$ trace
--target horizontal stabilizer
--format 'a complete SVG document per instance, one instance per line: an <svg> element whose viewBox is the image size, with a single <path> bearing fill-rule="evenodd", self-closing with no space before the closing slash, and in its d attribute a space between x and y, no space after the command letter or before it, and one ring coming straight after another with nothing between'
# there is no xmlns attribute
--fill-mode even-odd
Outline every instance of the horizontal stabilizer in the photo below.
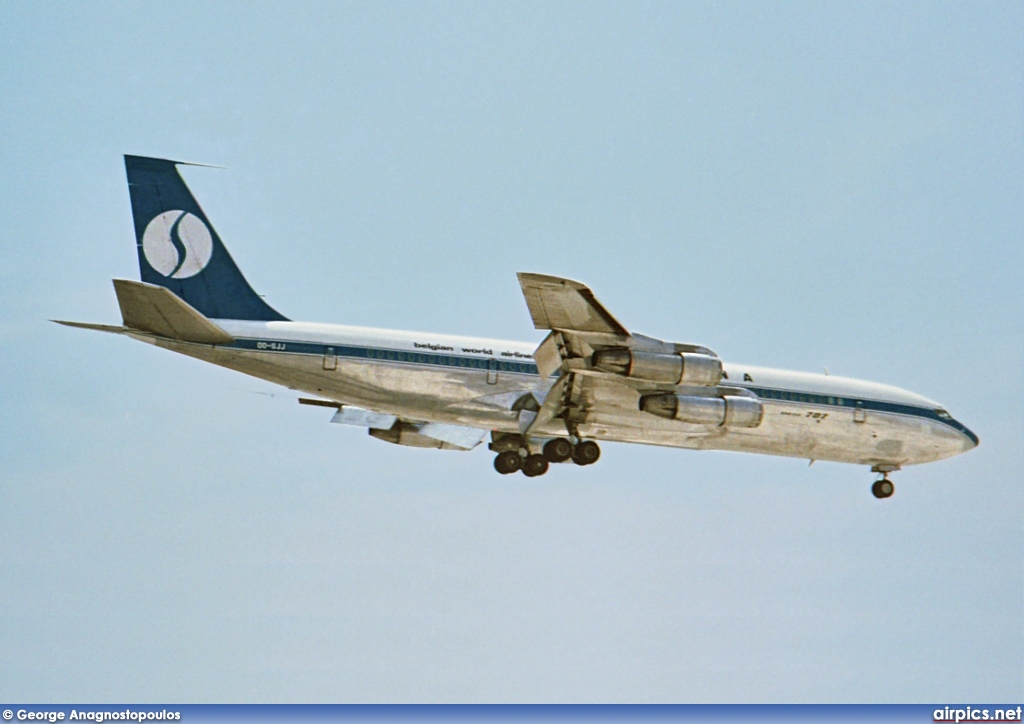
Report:
<svg viewBox="0 0 1024 724"><path fill-rule="evenodd" d="M49 320L65 326L92 330L118 334L123 334L131 331L129 328L122 326L97 324L59 320Z"/></svg>
<svg viewBox="0 0 1024 724"><path fill-rule="evenodd" d="M224 344L232 342L233 338L167 288L142 282L117 279L113 282L124 322L127 327L178 340L206 344Z"/></svg>

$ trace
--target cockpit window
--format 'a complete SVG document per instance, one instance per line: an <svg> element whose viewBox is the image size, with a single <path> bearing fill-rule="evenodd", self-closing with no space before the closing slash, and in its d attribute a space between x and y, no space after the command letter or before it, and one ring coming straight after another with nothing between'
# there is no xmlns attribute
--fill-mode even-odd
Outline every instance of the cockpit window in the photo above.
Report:
<svg viewBox="0 0 1024 724"><path fill-rule="evenodd" d="M946 410L941 408L936 408L935 412L940 418L948 420L952 419L951 415Z"/></svg>

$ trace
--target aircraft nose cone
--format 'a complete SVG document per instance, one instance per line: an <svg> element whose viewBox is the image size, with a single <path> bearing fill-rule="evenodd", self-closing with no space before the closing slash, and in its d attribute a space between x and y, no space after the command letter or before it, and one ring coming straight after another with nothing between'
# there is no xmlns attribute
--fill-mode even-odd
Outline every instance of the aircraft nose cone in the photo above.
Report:
<svg viewBox="0 0 1024 724"><path fill-rule="evenodd" d="M980 441L978 437L971 431L965 427L964 432L965 438L963 444L963 453L973 449L979 445Z"/></svg>

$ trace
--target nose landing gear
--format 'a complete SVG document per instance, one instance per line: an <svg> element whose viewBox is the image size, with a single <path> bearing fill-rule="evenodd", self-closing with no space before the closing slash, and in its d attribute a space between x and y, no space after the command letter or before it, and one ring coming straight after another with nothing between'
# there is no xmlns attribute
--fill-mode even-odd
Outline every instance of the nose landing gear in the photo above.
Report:
<svg viewBox="0 0 1024 724"><path fill-rule="evenodd" d="M892 496L894 492L894 485L887 477L883 477L872 485L871 489L874 496L879 499L884 499Z"/></svg>
<svg viewBox="0 0 1024 724"><path fill-rule="evenodd" d="M888 475L890 472L894 472L900 469L900 465L893 465L889 464L883 465L872 466L871 471L875 473L881 473L882 477L873 484L871 488L872 494L879 499L886 499L893 495L895 488L893 483L889 480Z"/></svg>

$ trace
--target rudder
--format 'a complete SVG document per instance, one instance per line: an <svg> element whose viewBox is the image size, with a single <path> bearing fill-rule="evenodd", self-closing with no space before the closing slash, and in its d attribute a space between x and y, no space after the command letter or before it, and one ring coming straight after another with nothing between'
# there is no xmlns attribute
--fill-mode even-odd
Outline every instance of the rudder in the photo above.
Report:
<svg viewBox="0 0 1024 724"><path fill-rule="evenodd" d="M137 243L141 281L167 288L208 318L272 321L288 321L285 317L268 305L249 285L177 170L175 161L126 155L125 162Z"/></svg>

